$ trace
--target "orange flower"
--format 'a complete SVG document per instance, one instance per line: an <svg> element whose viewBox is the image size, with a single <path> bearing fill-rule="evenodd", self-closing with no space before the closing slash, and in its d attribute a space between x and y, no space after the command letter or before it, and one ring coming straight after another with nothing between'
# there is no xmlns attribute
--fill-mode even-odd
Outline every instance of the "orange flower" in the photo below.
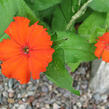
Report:
<svg viewBox="0 0 109 109"><path fill-rule="evenodd" d="M106 34L102 34L104 35L98 38L100 39L98 39L96 44L94 45L97 47L95 51L95 56L99 58L102 57L102 60L106 62L109 62L109 32L104 33Z"/></svg>
<svg viewBox="0 0 109 109"><path fill-rule="evenodd" d="M27 83L30 79L31 75L33 79L39 79L40 77L40 72L45 72L48 65L52 60L52 55L55 49L51 48L52 42L50 37L46 31L47 30L43 28L43 26L36 24L39 22L37 22L31 26L29 26L29 22L30 22L27 18L21 17L14 17L15 22L12 22L6 30L5 33L9 35L11 39L3 40L0 44L0 60L4 61L3 62L3 64L1 64L2 69L2 73L7 77L10 78L14 78L20 82L22 84L23 84Z"/></svg>

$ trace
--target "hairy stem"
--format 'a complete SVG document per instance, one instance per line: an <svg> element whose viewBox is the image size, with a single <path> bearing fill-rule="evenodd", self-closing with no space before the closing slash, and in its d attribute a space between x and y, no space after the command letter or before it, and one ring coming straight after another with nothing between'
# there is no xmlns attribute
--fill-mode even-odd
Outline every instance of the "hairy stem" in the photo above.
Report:
<svg viewBox="0 0 109 109"><path fill-rule="evenodd" d="M88 0L80 9L77 13L74 14L66 27L66 30L69 30L72 25L72 23L84 13L84 9L85 11L87 7L90 2L92 2L92 0Z"/></svg>

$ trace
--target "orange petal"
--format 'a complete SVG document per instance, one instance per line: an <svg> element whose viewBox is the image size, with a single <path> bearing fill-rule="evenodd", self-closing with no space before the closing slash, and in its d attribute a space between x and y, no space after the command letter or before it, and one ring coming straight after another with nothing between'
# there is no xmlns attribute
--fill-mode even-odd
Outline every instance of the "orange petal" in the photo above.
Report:
<svg viewBox="0 0 109 109"><path fill-rule="evenodd" d="M45 50L40 50L36 51L38 50L33 51L30 53L29 64L30 71L32 72L32 78L35 79L39 79L40 72L45 72L46 70L47 65L48 67L49 62L53 61L52 60L52 55L54 51L52 48L51 49Z"/></svg>
<svg viewBox="0 0 109 109"><path fill-rule="evenodd" d="M31 74L33 79L39 79L40 77L40 72L45 72L46 71L46 67L43 66L40 62L36 60L32 57L29 59L29 66Z"/></svg>
<svg viewBox="0 0 109 109"><path fill-rule="evenodd" d="M104 51L102 55L102 60L106 62L109 62L109 49L104 49Z"/></svg>
<svg viewBox="0 0 109 109"><path fill-rule="evenodd" d="M13 41L15 40L10 39L12 40L8 39L7 40L5 39L1 42L0 43L0 60L4 60L14 56L16 56L20 54L20 49L19 51L20 47L20 46Z"/></svg>
<svg viewBox="0 0 109 109"><path fill-rule="evenodd" d="M7 29L5 30L5 34L6 33L13 39L18 43L21 45L27 44L26 43L28 34L29 24L30 21L26 18L22 17L14 17L15 21L13 22L11 22L11 23Z"/></svg>
<svg viewBox="0 0 109 109"><path fill-rule="evenodd" d="M99 41L94 45L97 47L103 47L104 48L106 44L106 42Z"/></svg>
<svg viewBox="0 0 109 109"><path fill-rule="evenodd" d="M3 68L1 70L4 75L9 78L13 78L17 80L22 84L23 84L27 83L30 79L30 74L28 64L28 60L26 56L23 56L19 55L21 56L16 56L9 59L3 62L3 64L1 64L1 68Z"/></svg>
<svg viewBox="0 0 109 109"><path fill-rule="evenodd" d="M49 48L52 44L51 38L46 31L47 30L42 27L44 26L41 26L36 23L30 27L30 33L28 39L30 48L40 49L45 48Z"/></svg>
<svg viewBox="0 0 109 109"><path fill-rule="evenodd" d="M103 52L104 48L102 47L100 48L99 46L97 49L96 47L95 53L94 53L96 57L100 58Z"/></svg>
<svg viewBox="0 0 109 109"><path fill-rule="evenodd" d="M104 41L108 43L109 43L109 32L107 32L102 35L104 36L99 37L100 42L101 41Z"/></svg>

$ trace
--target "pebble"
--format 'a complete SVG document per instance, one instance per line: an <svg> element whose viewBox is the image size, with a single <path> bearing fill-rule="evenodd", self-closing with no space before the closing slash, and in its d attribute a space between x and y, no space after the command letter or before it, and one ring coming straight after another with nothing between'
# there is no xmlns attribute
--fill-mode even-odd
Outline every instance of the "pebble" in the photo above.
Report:
<svg viewBox="0 0 109 109"><path fill-rule="evenodd" d="M105 102L107 102L108 95L107 97L107 95L103 95L102 97L101 95L101 99Z"/></svg>
<svg viewBox="0 0 109 109"><path fill-rule="evenodd" d="M0 95L0 104L2 104L3 98L1 92Z"/></svg>
<svg viewBox="0 0 109 109"><path fill-rule="evenodd" d="M43 91L41 92L48 93L49 89L48 91L48 86L46 86L44 85L41 90Z"/></svg>
<svg viewBox="0 0 109 109"><path fill-rule="evenodd" d="M35 97L34 96L30 96L27 101L28 103L32 103L35 99Z"/></svg>
<svg viewBox="0 0 109 109"><path fill-rule="evenodd" d="M26 99L28 98L22 98L22 101L25 102L26 102Z"/></svg>
<svg viewBox="0 0 109 109"><path fill-rule="evenodd" d="M59 109L61 107L55 103L53 105L53 109Z"/></svg>
<svg viewBox="0 0 109 109"><path fill-rule="evenodd" d="M33 101L32 104L34 106L37 104L38 100L37 99Z"/></svg>
<svg viewBox="0 0 109 109"><path fill-rule="evenodd" d="M68 91L66 91L66 93L62 96L66 97L70 97L71 95L72 94Z"/></svg>
<svg viewBox="0 0 109 109"><path fill-rule="evenodd" d="M34 92L32 91L28 91L30 92L27 92L26 96L30 96L34 95Z"/></svg>
<svg viewBox="0 0 109 109"><path fill-rule="evenodd" d="M18 109L26 109L27 105L25 104L23 104L19 106Z"/></svg>
<svg viewBox="0 0 109 109"><path fill-rule="evenodd" d="M3 105L5 106L0 107L0 109L8 109L8 106L7 106Z"/></svg>
<svg viewBox="0 0 109 109"><path fill-rule="evenodd" d="M77 108L74 104L73 109L77 109Z"/></svg>
<svg viewBox="0 0 109 109"><path fill-rule="evenodd" d="M18 93L17 96L17 98L21 98L22 97L20 93Z"/></svg>
<svg viewBox="0 0 109 109"><path fill-rule="evenodd" d="M99 94L95 94L93 97L95 100L96 104L99 104L102 100L100 95Z"/></svg>
<svg viewBox="0 0 109 109"><path fill-rule="evenodd" d="M8 92L6 91L4 91L3 94L4 97L8 98Z"/></svg>
<svg viewBox="0 0 109 109"><path fill-rule="evenodd" d="M38 103L36 103L36 107L39 108L40 106L40 104Z"/></svg>
<svg viewBox="0 0 109 109"><path fill-rule="evenodd" d="M9 79L8 83L8 87L11 88L14 86L14 79Z"/></svg>
<svg viewBox="0 0 109 109"><path fill-rule="evenodd" d="M74 79L74 84L75 88L80 90L81 95L79 96L77 96L73 94L68 91L63 89L56 86L50 81L42 74L40 80L36 80L35 82L32 78L31 81L27 84L23 85L19 84L20 83L13 79L7 79L7 78L3 76L3 80L0 80L4 82L0 82L0 109L4 108L6 109L10 108L8 109L109 109L108 103L107 105L106 103L108 102L107 98L109 97L105 96L102 96L94 94L92 94L92 92L88 87L90 75L89 73L85 71L86 67L82 68L82 66L80 66L80 68L76 70L76 72L71 74ZM88 78L87 76L88 74Z"/></svg>
<svg viewBox="0 0 109 109"><path fill-rule="evenodd" d="M82 104L79 102L76 103L79 108L81 108Z"/></svg>
<svg viewBox="0 0 109 109"><path fill-rule="evenodd" d="M105 109L105 106L101 106L100 109Z"/></svg>
<svg viewBox="0 0 109 109"><path fill-rule="evenodd" d="M9 96L10 98L14 97L14 92L9 92Z"/></svg>
<svg viewBox="0 0 109 109"><path fill-rule="evenodd" d="M45 104L45 108L48 109L50 109L50 106L47 104Z"/></svg>
<svg viewBox="0 0 109 109"><path fill-rule="evenodd" d="M15 102L14 99L10 98L8 98L8 103L14 103Z"/></svg>
<svg viewBox="0 0 109 109"><path fill-rule="evenodd" d="M3 91L4 89L2 84L0 84L0 91Z"/></svg>
<svg viewBox="0 0 109 109"><path fill-rule="evenodd" d="M27 105L26 109L31 109L33 108L29 105Z"/></svg>

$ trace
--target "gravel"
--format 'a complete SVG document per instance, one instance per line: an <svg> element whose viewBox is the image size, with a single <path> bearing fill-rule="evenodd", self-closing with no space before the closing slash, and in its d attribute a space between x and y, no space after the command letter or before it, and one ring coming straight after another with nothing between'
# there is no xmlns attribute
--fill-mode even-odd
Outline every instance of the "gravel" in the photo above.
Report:
<svg viewBox="0 0 109 109"><path fill-rule="evenodd" d="M35 80L35 81L31 79L31 80L28 84L24 85L18 84L20 83L13 79L9 79L0 74L0 109L109 109L109 97L108 95L104 95L102 96L97 93L95 94L91 91L89 87L90 71L90 63L84 63L80 65L80 66L75 72L71 72L72 78L74 78L74 85L73 83L74 88L80 90L81 95L79 96L72 94L68 91L60 88L56 86L50 81L49 81L43 73L41 75L41 79L39 80Z"/></svg>

